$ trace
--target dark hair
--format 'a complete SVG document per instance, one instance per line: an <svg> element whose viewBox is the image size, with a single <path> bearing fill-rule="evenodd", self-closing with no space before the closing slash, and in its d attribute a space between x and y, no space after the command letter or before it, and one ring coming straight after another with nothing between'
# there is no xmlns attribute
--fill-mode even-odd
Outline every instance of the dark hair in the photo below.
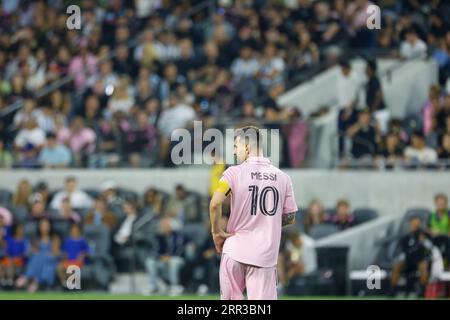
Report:
<svg viewBox="0 0 450 320"><path fill-rule="evenodd" d="M246 143L251 143L256 145L258 149L261 145L261 136L259 128L255 126L243 126L245 127L238 128L235 132L235 138L239 137L244 138Z"/></svg>
<svg viewBox="0 0 450 320"><path fill-rule="evenodd" d="M47 133L46 138L49 139L56 139L56 134L52 132L48 132L50 133Z"/></svg>
<svg viewBox="0 0 450 320"><path fill-rule="evenodd" d="M68 182L76 182L77 180L78 179L74 176L69 176L68 177L67 176L65 180L66 184Z"/></svg>
<svg viewBox="0 0 450 320"><path fill-rule="evenodd" d="M373 71L375 72L377 69L377 64L375 59L368 59L366 62L368 67Z"/></svg>
<svg viewBox="0 0 450 320"><path fill-rule="evenodd" d="M448 197L444 194L443 193L439 193L435 195L434 199L436 202L439 198L446 199L444 200L448 201Z"/></svg>
<svg viewBox="0 0 450 320"><path fill-rule="evenodd" d="M350 62L348 58L342 58L341 60L340 58L339 65L343 68L349 68L351 67Z"/></svg>
<svg viewBox="0 0 450 320"><path fill-rule="evenodd" d="M414 136L421 139L425 139L424 135L421 131L417 130L415 130L411 135L411 137L415 137Z"/></svg>

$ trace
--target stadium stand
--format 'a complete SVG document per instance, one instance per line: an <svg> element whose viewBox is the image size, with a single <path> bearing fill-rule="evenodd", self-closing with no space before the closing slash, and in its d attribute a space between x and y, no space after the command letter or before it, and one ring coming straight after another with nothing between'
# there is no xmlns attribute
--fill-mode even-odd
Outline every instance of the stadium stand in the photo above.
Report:
<svg viewBox="0 0 450 320"><path fill-rule="evenodd" d="M296 169L318 167L330 169L401 170L437 170L446 174L450 166L450 4L445 0L422 1L419 8L411 0L395 5L390 1L307 1L153 1L149 7L146 0L78 1L82 14L82 30L69 30L66 26L65 1L11 1L2 2L0 13L0 168L6 171L20 169L103 169L172 168L170 134L178 128L193 130L192 121L201 120L205 128L225 129L246 124L280 130L283 145L281 167ZM212 279L216 279L214 247L207 235L207 195L184 187L182 181L171 191L154 188L136 191L107 180L97 187L79 188L75 184L48 188L50 178L43 176L42 183L33 185L26 179L15 185L3 181L0 194L0 267L8 266L7 240L26 243L30 248L16 254L24 261L18 268L18 277L0 279L2 288L35 291L47 287L56 290L65 285L57 271L74 242L84 245L83 280L89 288L107 290L119 272L146 272L154 256L163 255L185 264L173 264L160 274L176 291L180 285L194 292L204 285L216 293ZM339 201L334 208L325 209L319 200L300 210L296 220L300 234L285 233L281 254L290 264L297 253L311 244L355 233L359 236L373 226L388 225L379 216L387 214L367 206L352 205L357 195ZM317 250L319 267L285 266L286 277L282 283L292 293L344 294L348 254L356 265L354 251L330 247ZM407 234L410 218L420 216L424 227L428 228L430 210L413 208L401 218L397 229L391 224L384 240L379 242L376 263L386 270L392 270L399 239ZM378 4L383 14L381 31L366 29L367 5ZM310 108L305 97L291 98L312 84L317 95L326 96L330 103ZM50 272L37 275L40 254L50 254L56 258L46 266ZM161 245L169 239L177 239L172 251ZM82 237L72 235L72 225L81 226ZM334 253L340 262L335 264L326 256ZM405 100L391 99L396 90ZM312 284L314 288L301 289L301 282ZM414 81L420 88L409 86ZM192 271L195 277L185 276Z"/></svg>

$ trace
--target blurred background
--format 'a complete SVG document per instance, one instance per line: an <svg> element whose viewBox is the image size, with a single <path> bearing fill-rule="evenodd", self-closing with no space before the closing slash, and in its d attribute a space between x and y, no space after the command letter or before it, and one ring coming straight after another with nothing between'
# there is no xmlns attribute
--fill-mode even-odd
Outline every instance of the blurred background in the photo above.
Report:
<svg viewBox="0 0 450 320"><path fill-rule="evenodd" d="M68 265L81 267L81 293L124 294L155 296L218 297L218 260L209 233L208 202L226 165L174 165L170 159L172 131L181 128L193 130L193 120L202 121L203 130L235 128L247 124L281 131L280 166L291 176L299 208L296 225L284 229L279 259L279 295L291 297L380 296L449 297L450 217L448 202L450 183L450 2L445 0L352 0L243 0L175 1L161 0L39 1L3 0L0 9L0 296L45 292L65 294ZM80 7L80 30L68 30L66 8L72 4ZM367 28L371 4L379 6L380 29ZM381 284L371 291L367 284L368 266L375 266ZM223 224L229 214L229 205L225 205ZM212 154L219 161L223 154Z"/></svg>

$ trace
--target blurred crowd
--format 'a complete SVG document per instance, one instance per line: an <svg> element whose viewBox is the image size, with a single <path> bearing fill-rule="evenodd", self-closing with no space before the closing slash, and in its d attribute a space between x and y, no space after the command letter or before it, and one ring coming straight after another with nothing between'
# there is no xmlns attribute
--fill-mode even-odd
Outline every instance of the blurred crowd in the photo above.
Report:
<svg viewBox="0 0 450 320"><path fill-rule="evenodd" d="M115 0L103 1L81 0L77 2L81 9L81 30L69 30L66 25L66 2L62 0L33 1L3 0L0 10L0 167L135 167L172 165L168 156L171 146L170 135L176 128L191 127L193 119L203 120L204 128L251 123L271 128L281 128L283 140L283 166L304 167L308 146L308 119L303 119L300 108L284 108L277 103L277 98L289 88L316 73L336 64L352 52L362 52L368 58L387 57L406 59L429 56L439 61L441 90L434 94L426 108L423 121L425 135L444 129L448 130L449 99L443 97L450 68L449 4L445 1L406 0L401 2L385 0L375 1L381 8L383 29L370 31L366 27L368 0L347 1L343 0L327 1L292 0L212 1L206 7L199 1L129 1ZM376 139L378 148L367 147L366 143L351 152L357 158L369 153L388 159L398 154L398 145L411 142L403 137L399 141L391 135L379 137L367 123L368 115L355 115L350 80L342 82L348 91L340 97L343 114L340 123L341 133L361 141ZM363 88L368 91L367 106L371 115L384 107L380 83L373 77ZM448 158L449 137L443 136L431 146L437 153L436 157ZM19 110L5 112L6 107L21 100L25 103ZM42 89L68 76L72 79L48 90ZM404 119L400 119L392 125L405 128ZM414 141L413 152L405 152L408 158L420 145Z"/></svg>
<svg viewBox="0 0 450 320"><path fill-rule="evenodd" d="M33 292L40 290L67 290L68 266L82 268L81 279L83 288L107 290L114 281L117 272L146 272L149 278L144 294L167 293L175 295L187 292L202 294L218 292L217 278L220 258L211 239L207 207L208 198L186 188L180 184L170 193L150 187L141 194L122 188L113 180L104 180L98 188L80 188L75 177L70 176L65 179L63 189L50 189L44 181L32 186L26 178L19 182L15 191L0 190L0 287L5 290L24 289ZM278 266L280 289L289 287L295 279L317 272L318 264L314 241L370 221L378 217L377 211L367 208L354 208L347 199L339 199L333 208L325 208L320 200L312 199L306 208L299 209L295 226L288 227L283 230ZM392 271L392 288L394 294L400 276L416 271L422 274L416 281L421 284L422 294L435 269L437 259L432 254L434 247L439 253L439 261L442 269L447 268L450 255L450 214L447 195L438 193L435 198L435 208L423 216L411 215L407 217L409 225L396 239L386 239L390 244L395 244L392 259L384 268ZM229 203L224 203L222 224L225 229L230 211Z"/></svg>

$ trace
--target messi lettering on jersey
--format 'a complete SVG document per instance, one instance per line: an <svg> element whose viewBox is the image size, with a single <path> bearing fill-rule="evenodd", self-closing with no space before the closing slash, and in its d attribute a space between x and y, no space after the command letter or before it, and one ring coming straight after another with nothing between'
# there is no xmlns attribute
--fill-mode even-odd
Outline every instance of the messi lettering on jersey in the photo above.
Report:
<svg viewBox="0 0 450 320"><path fill-rule="evenodd" d="M261 172L251 172L251 179L260 180L264 180L277 181L277 175L273 173Z"/></svg>

